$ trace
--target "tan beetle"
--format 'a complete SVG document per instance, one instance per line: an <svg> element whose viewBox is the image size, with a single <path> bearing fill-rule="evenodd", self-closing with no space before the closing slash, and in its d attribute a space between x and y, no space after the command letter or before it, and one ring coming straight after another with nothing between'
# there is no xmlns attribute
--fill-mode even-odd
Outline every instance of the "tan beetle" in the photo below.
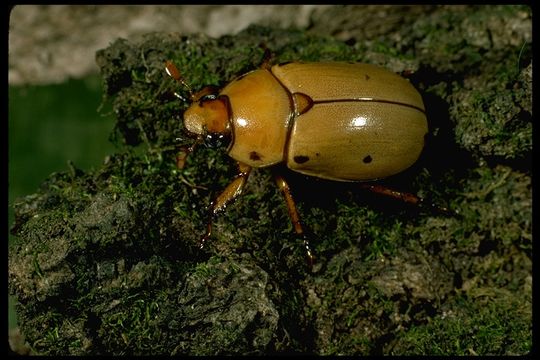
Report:
<svg viewBox="0 0 540 360"><path fill-rule="evenodd" d="M332 62L306 63L293 62L270 66L266 60L261 68L237 77L218 92L207 89L191 96L192 105L184 112L184 126L189 132L197 135L199 141L208 136L229 138L228 155L238 162L238 175L210 205L211 218L241 194L252 168L267 167L283 163L293 171L319 178L349 182L367 182L397 174L416 162L424 146L424 139L428 130L425 110L421 95L407 80L383 68L369 64ZM295 231L299 236L304 234L290 188L281 174L275 172L275 179L284 196ZM381 186L367 183L362 187L412 203L420 203L421 199L412 194L394 191ZM166 62L167 73L187 87L179 72L171 62ZM211 219L200 245L211 235ZM308 258L312 261L314 256L304 236Z"/></svg>

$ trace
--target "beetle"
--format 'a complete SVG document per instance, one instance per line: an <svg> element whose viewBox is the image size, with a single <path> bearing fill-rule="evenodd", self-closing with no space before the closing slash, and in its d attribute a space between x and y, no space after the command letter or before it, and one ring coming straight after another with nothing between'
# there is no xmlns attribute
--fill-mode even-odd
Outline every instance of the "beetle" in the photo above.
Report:
<svg viewBox="0 0 540 360"><path fill-rule="evenodd" d="M238 174L216 199L210 204L210 218L206 233L201 240L201 248L212 233L212 218L240 195L253 168L273 167L282 163L292 171L318 178L344 182L359 182L364 188L416 204L423 200L415 195L391 190L371 182L402 172L416 162L422 152L428 127L425 109L421 95L408 80L379 66L359 63L329 62L289 62L271 66L266 60L260 68L237 77L219 91L208 87L193 94L175 66L169 60L166 64L166 72L189 89L192 103L183 114L183 122L186 130L197 137L196 144L207 138L217 138L229 140L228 155L238 163ZM284 197L296 234L303 236L308 258L313 262L313 254L303 230L290 187L280 172L274 172L275 180ZM193 151L195 144L187 151Z"/></svg>

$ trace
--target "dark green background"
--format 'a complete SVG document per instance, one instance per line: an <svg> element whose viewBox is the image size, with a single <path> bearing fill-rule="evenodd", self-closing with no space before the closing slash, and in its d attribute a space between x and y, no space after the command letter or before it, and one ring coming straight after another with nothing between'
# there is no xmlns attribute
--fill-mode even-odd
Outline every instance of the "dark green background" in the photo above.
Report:
<svg viewBox="0 0 540 360"><path fill-rule="evenodd" d="M108 107L104 106L100 110L102 91L99 75L92 75L83 79L67 81L61 84L24 86L9 86L8 135L8 222L10 228L13 223L13 212L12 205L17 198L34 193L50 173L68 170L68 161L72 161L75 167L86 171L99 166L106 155L114 151L114 146L108 139L114 125L113 118ZM9 328L15 327L14 312L9 310ZM9 241L15 241L14 237L9 233Z"/></svg>

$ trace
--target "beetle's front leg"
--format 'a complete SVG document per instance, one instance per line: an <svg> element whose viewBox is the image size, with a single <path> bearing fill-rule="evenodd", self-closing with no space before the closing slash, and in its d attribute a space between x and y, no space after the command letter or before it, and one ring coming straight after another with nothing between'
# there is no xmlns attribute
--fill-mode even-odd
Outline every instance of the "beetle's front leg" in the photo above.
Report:
<svg viewBox="0 0 540 360"><path fill-rule="evenodd" d="M302 237L310 266L312 267L314 262L314 257L313 252L310 247L308 239L305 234L303 228L301 224L300 218L292 195L290 187L282 175L276 172L274 174L274 178L285 199L289 215L291 219L296 234Z"/></svg>
<svg viewBox="0 0 540 360"><path fill-rule="evenodd" d="M212 222L215 216L226 208L226 206L236 199L242 192L251 171L251 167L243 163L239 162L237 163L238 169L238 173L234 179L210 205L210 214L206 233L200 241L199 247L203 248L205 241L211 236L212 230Z"/></svg>

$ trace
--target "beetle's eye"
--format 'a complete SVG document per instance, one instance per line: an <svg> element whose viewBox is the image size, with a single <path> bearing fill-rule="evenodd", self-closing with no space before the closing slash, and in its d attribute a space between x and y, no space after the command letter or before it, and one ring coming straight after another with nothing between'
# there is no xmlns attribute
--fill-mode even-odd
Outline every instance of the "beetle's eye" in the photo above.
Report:
<svg viewBox="0 0 540 360"><path fill-rule="evenodd" d="M209 95L204 95L199 101L200 105L201 104L206 101L209 101L214 100L218 97L214 94L207 94Z"/></svg>

